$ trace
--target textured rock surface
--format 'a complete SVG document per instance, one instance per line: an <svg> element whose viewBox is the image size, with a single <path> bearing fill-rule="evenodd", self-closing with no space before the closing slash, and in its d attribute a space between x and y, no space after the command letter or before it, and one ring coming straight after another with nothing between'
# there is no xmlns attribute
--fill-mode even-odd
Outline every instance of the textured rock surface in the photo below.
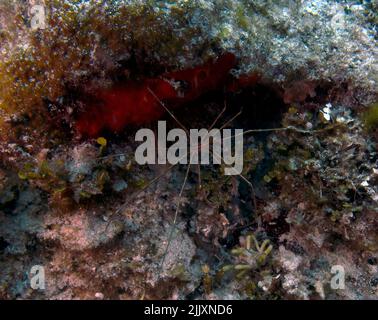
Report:
<svg viewBox="0 0 378 320"><path fill-rule="evenodd" d="M0 236L0 297L7 299L139 299L143 298L274 299L278 298L317 299L378 299L378 218L377 128L366 131L359 113L377 99L377 4L372 1L250 1L244 0L116 1L107 7L98 0L92 8L89 1L45 1L54 20L50 28L39 33L31 32L20 15L26 11L23 2L8 0L0 3L0 103L1 107ZM234 75L256 72L262 74L259 85L229 97L213 97L198 101L176 115L187 125L198 128L209 126L222 110L224 101L228 103L230 118L242 108L246 113L229 124L243 129L281 127L285 129L245 138L245 179L224 177L218 168L201 168L202 189L198 188L200 180L194 167L190 170L183 196L178 197L187 167L179 165L163 175L168 168L163 166L138 167L133 160L135 146L132 129L117 137L111 136L106 147L95 141L77 141L63 130L46 128L45 102L50 110L58 106L68 132L72 112L81 105L71 100L78 91L88 93L115 83L119 79L151 76L168 69L186 69L227 51L234 53L240 61ZM46 273L46 290L38 291L30 289L29 272L33 265L44 265ZM346 273L346 290L333 290L330 286L333 265L342 265ZM220 119L224 124L230 119L225 116Z"/></svg>

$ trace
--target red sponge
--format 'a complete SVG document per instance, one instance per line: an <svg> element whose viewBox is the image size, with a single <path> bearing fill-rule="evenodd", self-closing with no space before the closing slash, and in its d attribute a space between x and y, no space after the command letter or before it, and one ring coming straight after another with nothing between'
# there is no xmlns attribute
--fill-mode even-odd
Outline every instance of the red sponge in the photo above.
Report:
<svg viewBox="0 0 378 320"><path fill-rule="evenodd" d="M164 74L159 78L151 79L147 79L141 82L130 82L124 85L100 92L96 96L99 100L98 104L89 106L80 114L75 126L80 134L87 136L94 137L98 135L102 130L106 129L116 132L121 131L127 124L140 125L159 119L164 112L164 108L160 104L159 100L167 103L168 107L177 107L185 103L195 100L206 92L222 88L226 83L229 76L229 72L236 62L235 55L228 53L218 58L216 61L210 61L204 65L189 69Z"/></svg>

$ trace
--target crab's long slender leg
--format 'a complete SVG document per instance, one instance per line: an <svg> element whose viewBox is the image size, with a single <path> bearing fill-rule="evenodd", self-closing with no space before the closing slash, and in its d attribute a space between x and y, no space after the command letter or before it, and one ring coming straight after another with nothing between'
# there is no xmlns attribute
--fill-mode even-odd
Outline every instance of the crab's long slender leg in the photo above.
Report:
<svg viewBox="0 0 378 320"><path fill-rule="evenodd" d="M194 155L200 151L198 150L191 154L189 163L183 183L179 194L179 198L176 209L172 226L167 243L160 266L158 279L159 278L164 265L165 259L169 249L172 239L174 231L177 221L178 214L180 207L181 198L184 191L190 170L192 160ZM149 87L148 90L159 103L168 113L189 136L189 131L177 118L165 105L156 95ZM224 107L220 114L215 119L210 128L210 131L214 127L217 122L226 110L226 102ZM201 189L201 175L200 166L199 163L197 167L199 183ZM199 149L202 147L200 145Z"/></svg>
<svg viewBox="0 0 378 320"><path fill-rule="evenodd" d="M164 263L170 247L173 237L174 230L176 226L178 215L179 210L180 208L181 200L186 184L189 174L193 157L193 155L191 155L190 160L188 165L183 183L180 190L176 208L172 225L168 238L167 245L163 254L162 261L161 259L160 266L158 275L158 279L159 279L164 266ZM167 112L178 124L187 134L189 137L189 131L177 118L165 105L148 86L149 91L152 95Z"/></svg>
<svg viewBox="0 0 378 320"><path fill-rule="evenodd" d="M231 123L238 117L242 114L242 110L241 109L238 113L229 120L223 125L222 126L219 130L221 131L222 130L225 128Z"/></svg>
<svg viewBox="0 0 378 320"><path fill-rule="evenodd" d="M210 131L212 130L218 121L222 116L226 110L227 106L226 103L226 99L224 102L224 107L222 110L215 119L211 125L208 130L208 134L207 134L205 139L207 139L208 136ZM200 190L202 186L201 179L201 171L200 164L197 165L198 179L199 188ZM200 149L202 146L201 144Z"/></svg>
<svg viewBox="0 0 378 320"><path fill-rule="evenodd" d="M210 131L212 130L218 121L222 116L226 110L227 107L226 102L225 100L224 103L224 107L222 110L215 119L211 125L208 130L208 134L207 134L205 139L207 139L208 136ZM197 166L198 180L199 188L200 190L202 186L201 179L201 171L200 164L198 164ZM201 144L200 149L202 146Z"/></svg>
<svg viewBox="0 0 378 320"><path fill-rule="evenodd" d="M147 89L151 94L157 101L167 112L178 124L188 135L189 137L189 132L188 130L177 118L165 105L157 96L149 86Z"/></svg>
<svg viewBox="0 0 378 320"><path fill-rule="evenodd" d="M174 230L175 230L179 211L180 210L181 200L186 184L189 175L191 164L191 162L192 158L191 158L186 171L185 177L180 190L173 221L171 229L168 238L167 245L163 254L162 260L161 261L158 275L158 279L159 279L164 266L164 263L167 255L173 238Z"/></svg>
<svg viewBox="0 0 378 320"><path fill-rule="evenodd" d="M242 179L251 187L253 200L254 204L254 208L256 212L257 209L257 204L254 187L252 183L243 175L239 173L237 173L236 169L232 168L238 176ZM223 161L223 160L222 156L215 152L210 150L210 154L211 152L216 158L217 156L218 160Z"/></svg>
<svg viewBox="0 0 378 320"><path fill-rule="evenodd" d="M224 113L226 111L227 107L226 100L224 102L224 108L222 110L215 119L211 125L209 129L209 131L214 128L214 127L218 121Z"/></svg>

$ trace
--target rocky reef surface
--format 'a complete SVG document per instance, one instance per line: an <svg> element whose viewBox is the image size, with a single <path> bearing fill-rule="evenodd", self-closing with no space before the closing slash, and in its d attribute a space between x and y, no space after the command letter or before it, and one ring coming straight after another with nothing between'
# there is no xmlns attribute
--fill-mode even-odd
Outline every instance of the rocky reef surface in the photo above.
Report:
<svg viewBox="0 0 378 320"><path fill-rule="evenodd" d="M378 299L378 189L377 22L378 8L375 1L261 1L257 0L101 1L49 0L38 2L46 8L47 29L31 31L29 6L23 1L3 0L0 5L0 298L8 299ZM225 93L220 89L175 110L175 118L188 128L209 128L216 118L218 127L244 128L244 168L241 176L225 176L220 166L153 165L140 167L134 160L136 128L132 127L119 134L107 133L97 139L84 139L75 133L75 117L83 107L86 96L121 82L154 77L167 71L184 70L200 65L227 52L233 53L239 62L231 72L236 80L252 74L259 80L235 92ZM45 269L45 290L35 290L30 286L31 270L37 264ZM343 268L345 288L332 288L334 266ZM176 120L166 114L169 127L177 127Z"/></svg>

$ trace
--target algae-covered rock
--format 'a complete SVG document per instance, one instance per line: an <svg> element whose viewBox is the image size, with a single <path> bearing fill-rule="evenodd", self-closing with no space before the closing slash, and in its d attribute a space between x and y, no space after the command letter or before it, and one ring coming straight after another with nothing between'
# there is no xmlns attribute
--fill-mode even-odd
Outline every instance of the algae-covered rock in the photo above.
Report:
<svg viewBox="0 0 378 320"><path fill-rule="evenodd" d="M41 105L44 99L55 100L66 92L67 86L79 87L85 80L88 89L108 85L130 61L136 61L136 67L129 76L135 77L148 71L148 65L155 65L155 72L169 68L186 68L203 62L210 56L217 56L220 51L233 53L240 59L237 74L260 71L265 81L276 84L288 91L294 83L319 82L347 83L353 88L363 88L365 100L377 92L377 71L376 21L371 18L377 15L377 8L368 1L359 3L352 1L337 2L327 1L305 2L246 1L242 0L205 1L201 0L168 2L160 1L101 1L47 0L46 4L47 26L44 30L33 31L27 23L28 17L22 5L16 1L7 1L1 5L3 32L8 40L2 42L0 81L1 85L0 100L3 108L9 112L35 112ZM6 16L15 18L14 23L6 20Z"/></svg>
<svg viewBox="0 0 378 320"><path fill-rule="evenodd" d="M160 1L156 0L37 0L32 3L43 6L45 14L44 26L35 28L30 4L20 0L2 0L0 8L0 299L346 299L377 299L378 250L377 95L378 82L377 5L374 1L325 1L199 0ZM170 71L197 72L196 67L215 60L227 51L237 57L228 80L215 90L184 103L165 116L169 127L203 128L217 127L244 128L244 167L240 176L223 176L224 166L151 165L141 166L135 162L135 127L130 126L119 132L101 132L101 136L85 139L75 134L75 120L86 107L97 100L97 93L127 83L137 86L145 80L161 79ZM27 276L34 265L44 266L46 274L46 290L32 290ZM347 288L341 290L331 288L334 266L343 266ZM184 81L170 85L186 89L191 85ZM145 123L146 127L155 130L154 123ZM209 78L218 78L215 68ZM158 106L170 107L159 100Z"/></svg>

